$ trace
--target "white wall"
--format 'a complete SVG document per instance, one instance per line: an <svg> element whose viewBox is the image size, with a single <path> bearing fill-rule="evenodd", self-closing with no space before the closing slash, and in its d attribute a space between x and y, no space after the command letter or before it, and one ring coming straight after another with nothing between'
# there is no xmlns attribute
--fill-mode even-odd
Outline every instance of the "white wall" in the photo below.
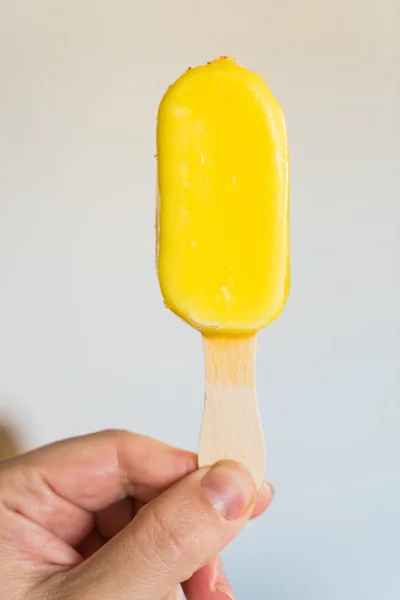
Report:
<svg viewBox="0 0 400 600"><path fill-rule="evenodd" d="M0 413L21 423L28 446L105 427L128 427L179 445L196 449L203 399L203 370L200 336L162 308L154 266L154 235L155 115L162 92L183 70L221 54L235 55L242 64L263 73L285 110L289 127L292 167L292 294L283 316L259 336L258 387L268 447L267 477L276 485L277 498L267 517L250 526L226 553L227 568L240 598L286 600L395 600L399 598L400 503L400 360L399 199L400 17L398 0L275 0L204 0L197 2L182 0L0 0Z"/></svg>

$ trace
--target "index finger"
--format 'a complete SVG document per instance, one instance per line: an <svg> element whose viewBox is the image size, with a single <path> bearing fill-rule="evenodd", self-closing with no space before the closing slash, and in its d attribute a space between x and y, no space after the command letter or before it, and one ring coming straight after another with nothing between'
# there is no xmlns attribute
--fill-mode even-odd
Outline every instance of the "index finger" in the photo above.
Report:
<svg viewBox="0 0 400 600"><path fill-rule="evenodd" d="M24 478L30 489L42 481L56 495L85 510L92 512L100 510L127 496L132 496L144 502L148 501L197 468L197 458L195 454L172 447L147 437L124 431L111 430L63 441L30 452L17 458L5 465L10 475L14 470L16 477L19 470L13 467L23 466Z"/></svg>

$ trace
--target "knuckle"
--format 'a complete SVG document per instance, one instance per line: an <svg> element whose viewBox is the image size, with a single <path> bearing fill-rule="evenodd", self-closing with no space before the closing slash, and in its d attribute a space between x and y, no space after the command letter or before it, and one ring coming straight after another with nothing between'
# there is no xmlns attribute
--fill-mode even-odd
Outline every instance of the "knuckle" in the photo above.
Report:
<svg viewBox="0 0 400 600"><path fill-rule="evenodd" d="M152 511L152 523L150 524L149 533L153 548L161 559L168 558L170 561L176 559L184 553L186 548L184 531L176 526L175 518L169 517L157 507L154 507Z"/></svg>
<svg viewBox="0 0 400 600"><path fill-rule="evenodd" d="M100 432L100 436L101 435L112 438L112 439L123 440L127 438L127 437L131 437L135 435L135 434L125 429L108 428Z"/></svg>
<svg viewBox="0 0 400 600"><path fill-rule="evenodd" d="M198 561L214 554L217 548L215 535L210 529L206 513L192 503L178 505L172 512L163 510L162 506L149 506L142 509L146 524L143 537L141 535L140 550L148 561L158 565L158 570L166 572L177 568L185 580L189 578L198 566Z"/></svg>

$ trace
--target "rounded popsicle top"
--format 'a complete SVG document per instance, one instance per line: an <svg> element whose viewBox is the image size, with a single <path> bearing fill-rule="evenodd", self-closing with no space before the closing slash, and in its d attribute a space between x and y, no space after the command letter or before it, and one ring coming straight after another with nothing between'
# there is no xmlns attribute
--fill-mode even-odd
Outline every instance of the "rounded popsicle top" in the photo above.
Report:
<svg viewBox="0 0 400 600"><path fill-rule="evenodd" d="M268 324L281 312L289 291L289 235L288 156L286 130L283 112L261 76L237 65L232 58L222 57L201 66L187 70L166 92L159 107L157 131L158 181L159 200L157 214L159 281L166 306L200 331L237 334L254 332Z"/></svg>

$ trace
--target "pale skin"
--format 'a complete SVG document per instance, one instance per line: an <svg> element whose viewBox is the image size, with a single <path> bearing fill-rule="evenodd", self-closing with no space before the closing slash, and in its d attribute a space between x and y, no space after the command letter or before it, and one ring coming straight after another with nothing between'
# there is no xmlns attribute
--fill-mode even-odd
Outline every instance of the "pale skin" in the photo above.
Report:
<svg viewBox="0 0 400 600"><path fill-rule="evenodd" d="M186 600L228 600L233 597L232 589L222 567L218 554L237 534L250 518L260 515L270 505L273 495L271 485L264 483L258 492L248 471L238 463L219 463L211 468L197 469L197 458L194 454L165 445L152 439L121 431L108 431L52 444L0 464L0 600L91 600L99 598L121 600L167 600L181 583Z"/></svg>

